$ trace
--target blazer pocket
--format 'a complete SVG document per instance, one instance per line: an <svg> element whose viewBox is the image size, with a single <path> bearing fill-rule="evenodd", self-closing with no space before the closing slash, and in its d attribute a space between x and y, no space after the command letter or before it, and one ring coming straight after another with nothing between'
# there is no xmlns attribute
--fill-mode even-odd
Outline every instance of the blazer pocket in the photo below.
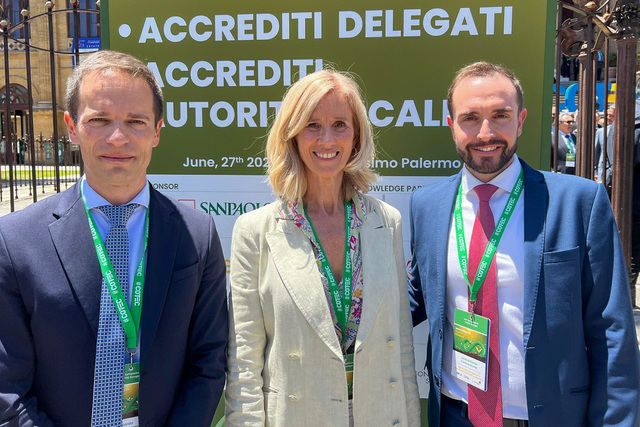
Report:
<svg viewBox="0 0 640 427"><path fill-rule="evenodd" d="M265 386L262 387L262 389L264 393L278 393L278 389L275 388L270 386L265 385Z"/></svg>
<svg viewBox="0 0 640 427"><path fill-rule="evenodd" d="M588 391L590 387L589 385L582 385L584 386L574 387L570 388L570 393L584 393Z"/></svg>
<svg viewBox="0 0 640 427"><path fill-rule="evenodd" d="M544 264L548 265L549 264L561 263L565 262L570 261L578 262L579 258L579 247L575 247L570 249L564 250L559 250L547 252L543 253Z"/></svg>
<svg viewBox="0 0 640 427"><path fill-rule="evenodd" d="M199 265L199 262L198 262L178 270L173 270L171 278L171 282L178 282L197 274Z"/></svg>
<svg viewBox="0 0 640 427"><path fill-rule="evenodd" d="M577 324L575 316L580 315L580 310L574 311L574 307L580 307L581 281L581 270L579 254L580 248L575 247L567 250L544 252L543 257L543 274L544 286L539 289L543 294L538 297L544 299L544 305L546 312L546 320L549 333L555 332L557 337L567 334L566 338L570 337L572 333L571 328Z"/></svg>

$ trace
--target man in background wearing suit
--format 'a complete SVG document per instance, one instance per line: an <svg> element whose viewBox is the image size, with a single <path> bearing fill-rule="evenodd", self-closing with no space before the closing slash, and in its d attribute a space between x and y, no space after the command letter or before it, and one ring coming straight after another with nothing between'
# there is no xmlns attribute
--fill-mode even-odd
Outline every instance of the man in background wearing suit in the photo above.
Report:
<svg viewBox="0 0 640 427"><path fill-rule="evenodd" d="M148 67L130 55L105 50L88 56L74 71L67 84L65 120L72 143L80 145L86 174L74 187L0 220L0 426L140 426L209 426L224 385L225 353L228 332L224 258L212 218L162 196L147 183L146 172L154 147L158 146L162 122L162 94Z"/></svg>
<svg viewBox="0 0 640 427"><path fill-rule="evenodd" d="M573 115L567 112L561 112L559 118L559 130L558 135L559 139L558 146L558 172L568 174L575 174L576 158L576 135L572 132L575 122ZM555 131L552 134L552 140L555 139ZM554 148L552 143L552 145L552 151Z"/></svg>
<svg viewBox="0 0 640 427"><path fill-rule="evenodd" d="M596 181L602 183L610 193L612 174L612 166L614 153L613 146L614 148L615 109L611 107L607 111L607 122L606 133L607 139L606 162L605 159L605 153L603 149L604 145L604 137L605 129L601 128L597 129L595 135L595 150L594 154L595 172Z"/></svg>
<svg viewBox="0 0 640 427"><path fill-rule="evenodd" d="M411 212L413 263L410 290L414 325L429 318L430 337L427 355L431 387L429 399L430 426L441 426L633 426L637 423L640 381L638 351L624 256L604 186L578 177L535 171L515 154L526 116L521 85L512 72L500 66L480 61L459 70L449 90L450 126L457 151L465 164L460 173L417 191L412 197Z"/></svg>

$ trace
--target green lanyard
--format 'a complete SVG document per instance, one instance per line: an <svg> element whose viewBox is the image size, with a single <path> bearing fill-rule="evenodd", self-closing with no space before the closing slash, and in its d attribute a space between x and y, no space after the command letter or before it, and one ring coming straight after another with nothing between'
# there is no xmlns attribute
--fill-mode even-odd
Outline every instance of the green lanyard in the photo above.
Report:
<svg viewBox="0 0 640 427"><path fill-rule="evenodd" d="M341 297L337 281L332 271L325 252L310 218L305 208L303 206L305 216L311 227L318 248L322 270L323 270L328 281L329 288L332 304L342 331L342 339L344 343L346 335L347 324L351 310L352 298L352 265L350 253L351 222L352 206L352 202L345 202L344 206L345 214L345 242L344 255L343 278L343 292Z"/></svg>
<svg viewBox="0 0 640 427"><path fill-rule="evenodd" d="M143 253L135 273L133 284L133 289L130 308L123 293L122 288L112 264L108 256L106 248L98 232L94 221L91 215L81 185L81 193L85 211L88 219L91 234L102 274L117 312L121 324L125 333L127 342L127 350L132 355L136 353L138 346L140 321L142 309L142 300L145 276L145 255L147 250L149 226L149 210L146 209L144 235L144 244Z"/></svg>
<svg viewBox="0 0 640 427"><path fill-rule="evenodd" d="M468 257L467 253L462 214L462 183L460 184L456 200L454 212L454 220L458 257L463 276L469 288L469 298L473 312L475 305L477 295L485 280L491 263L507 224L511 217L518 200L522 192L524 183L522 169L510 194L506 204L495 228L488 242L478 267L473 281L473 285L469 282L468 275Z"/></svg>

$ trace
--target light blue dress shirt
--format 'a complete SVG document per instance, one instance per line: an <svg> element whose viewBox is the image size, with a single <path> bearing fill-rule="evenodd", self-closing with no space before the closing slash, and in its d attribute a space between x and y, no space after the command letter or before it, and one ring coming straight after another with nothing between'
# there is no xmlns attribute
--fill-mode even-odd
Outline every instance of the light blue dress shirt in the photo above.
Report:
<svg viewBox="0 0 640 427"><path fill-rule="evenodd" d="M139 264L141 257L145 256L144 251L144 225L146 212L149 207L150 194L149 185L145 185L142 190L128 203L136 203L140 205L134 211L127 223L127 228L129 236L129 252L130 256L129 263L129 295L132 295L132 287L136 269ZM106 240L106 236L111 227L105 214L98 207L112 204L97 193L89 184L84 176L81 183L86 202L103 242Z"/></svg>
<svg viewBox="0 0 640 427"><path fill-rule="evenodd" d="M150 194L148 183L129 203L137 203L139 206L134 211L127 223L127 229L129 236L129 252L130 256L129 263L129 296L132 296L133 281L135 276L135 272L140 261L141 257L145 257L144 261L146 264L146 255L144 252L144 226L146 213L149 208ZM104 243L111 226L105 214L98 207L112 204L97 193L88 183L84 175L81 184L87 205L100 235ZM140 347L134 357L134 362L140 362ZM125 354L125 363L129 363L129 356ZM139 341L141 338L141 331L138 331Z"/></svg>

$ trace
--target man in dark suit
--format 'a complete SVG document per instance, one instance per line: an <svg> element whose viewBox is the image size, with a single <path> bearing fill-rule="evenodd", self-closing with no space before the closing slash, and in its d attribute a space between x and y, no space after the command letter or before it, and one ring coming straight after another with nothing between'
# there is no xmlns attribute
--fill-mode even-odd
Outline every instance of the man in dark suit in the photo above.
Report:
<svg viewBox="0 0 640 427"><path fill-rule="evenodd" d="M431 384L429 400L430 426L628 426L637 425L640 383L638 350L624 256L604 186L582 178L533 170L515 154L526 116L520 82L504 67L481 62L460 69L449 90L450 126L457 150L465 165L459 174L418 190L411 199L413 267L410 289L414 325L428 318L430 331L427 359Z"/></svg>
<svg viewBox="0 0 640 427"><path fill-rule="evenodd" d="M129 55L104 50L87 57L68 79L65 119L72 142L80 145L86 174L74 187L0 220L0 426L137 426L209 426L224 385L225 354L228 331L224 258L212 218L172 201L151 188L145 176L153 148L158 145L162 122L162 93L147 66Z"/></svg>

